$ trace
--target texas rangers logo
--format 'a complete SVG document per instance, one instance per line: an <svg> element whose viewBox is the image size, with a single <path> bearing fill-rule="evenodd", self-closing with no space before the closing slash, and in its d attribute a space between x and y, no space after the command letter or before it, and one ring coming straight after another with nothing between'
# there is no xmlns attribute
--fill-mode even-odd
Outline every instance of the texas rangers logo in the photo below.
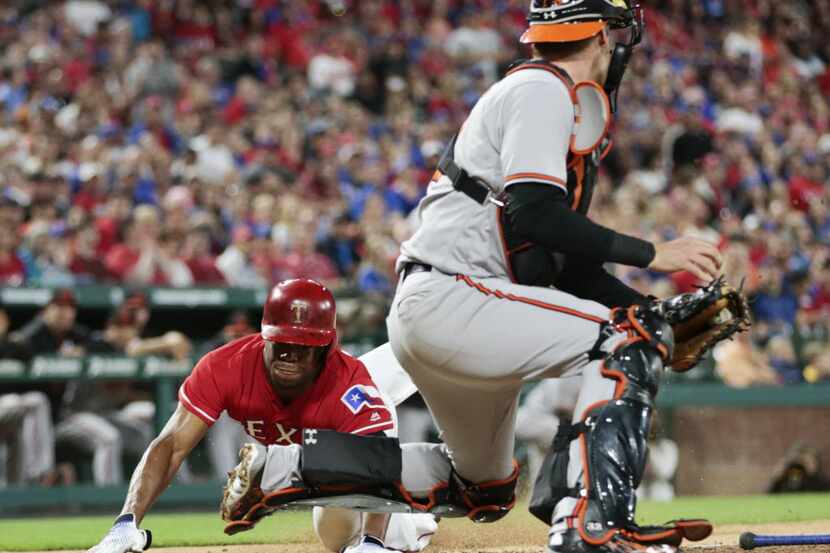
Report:
<svg viewBox="0 0 830 553"><path fill-rule="evenodd" d="M351 387L345 392L341 398L341 402L349 409L351 413L356 414L365 406L369 408L387 408L378 390L374 386L362 385L357 384Z"/></svg>
<svg viewBox="0 0 830 553"><path fill-rule="evenodd" d="M291 305L290 309L293 314L293 324L302 324L307 321L309 309L309 303L301 300L294 300Z"/></svg>

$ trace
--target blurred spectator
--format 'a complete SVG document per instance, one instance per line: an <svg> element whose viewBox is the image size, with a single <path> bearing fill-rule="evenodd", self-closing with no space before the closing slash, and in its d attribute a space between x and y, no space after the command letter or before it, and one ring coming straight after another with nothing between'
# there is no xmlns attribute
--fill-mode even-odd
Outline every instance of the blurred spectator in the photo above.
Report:
<svg viewBox="0 0 830 553"><path fill-rule="evenodd" d="M152 285L189 286L194 282L189 268L177 255L174 242L168 236L162 239L158 210L153 206L143 205L136 208L127 226L123 242L113 246L108 253L106 259L107 268L118 280L131 285L144 286Z"/></svg>
<svg viewBox="0 0 830 553"><path fill-rule="evenodd" d="M339 276L337 268L330 258L316 250L315 239L313 230L309 228L299 228L293 233L288 253L277 261L273 281L280 281L292 278L309 278L320 282L331 288L336 288L339 284Z"/></svg>
<svg viewBox="0 0 830 553"><path fill-rule="evenodd" d="M253 234L247 226L239 226L232 232L232 243L216 258L216 266L230 286L253 288L266 287L269 279L264 278L261 272L257 270L252 255L254 251L253 242Z"/></svg>
<svg viewBox="0 0 830 553"><path fill-rule="evenodd" d="M750 333L739 333L734 340L722 342L716 346L713 353L716 373L721 380L729 386L739 388L757 385L773 385L779 382L775 370L771 367L762 350L757 349L752 342Z"/></svg>
<svg viewBox="0 0 830 553"><path fill-rule="evenodd" d="M2 482L13 485L34 484L44 484L49 485L57 483L59 474L55 471L54 435L50 402L46 395L36 390L22 393L8 393L0 394L0 447L3 451L4 466L0 468L0 488ZM0 358L16 357L18 353L17 348L6 340L10 322L7 313L0 304Z"/></svg>
<svg viewBox="0 0 830 553"><path fill-rule="evenodd" d="M802 372L798 364L795 352L791 341L788 336L778 335L770 339L767 346L767 355L770 365L777 372L779 382L785 384L793 384L802 382Z"/></svg>
<svg viewBox="0 0 830 553"><path fill-rule="evenodd" d="M88 328L76 323L77 309L76 299L72 291L68 289L56 289L47 304L36 318L18 330L10 334L9 340L26 359L38 355L58 355L68 357L78 357L83 355L89 338Z"/></svg>
<svg viewBox="0 0 830 553"><path fill-rule="evenodd" d="M224 283L225 279L216 264L217 257L211 253L211 241L210 230L206 228L195 228L188 232L183 248L182 257L193 277L193 284L206 284L219 285Z"/></svg>
<svg viewBox="0 0 830 553"><path fill-rule="evenodd" d="M17 254L18 241L18 237L15 232L9 231L0 232L0 284L7 286L22 286L26 279L26 272L24 264ZM3 229L10 229L15 227L8 226L4 226Z"/></svg>
<svg viewBox="0 0 830 553"><path fill-rule="evenodd" d="M362 238L359 227L349 215L344 214L337 217L333 223L331 231L323 240L320 245L320 250L332 260L341 276L347 277L352 275L360 259L358 251Z"/></svg>
<svg viewBox="0 0 830 553"><path fill-rule="evenodd" d="M789 450L773 472L773 478L768 490L769 493L820 492L830 490L830 481L823 476L820 456L817 450L813 447L798 443Z"/></svg>
<svg viewBox="0 0 830 553"><path fill-rule="evenodd" d="M0 448L4 449L5 470L0 469L0 488L3 483L13 485L53 485L57 483L72 483L72 476L66 476L66 472L58 473L55 467L55 440L50 403L46 395L36 390L19 394L0 394Z"/></svg>
<svg viewBox="0 0 830 553"><path fill-rule="evenodd" d="M63 397L61 417L56 429L57 442L67 444L92 457L93 480L96 485L111 485L123 482L122 454L126 452L139 457L152 439L155 407L149 393L138 388L131 381L76 380L69 383ZM113 313L102 332L94 334L89 342L89 354L140 356L157 355L183 360L187 359L191 350L190 341L179 332L172 331L155 338L141 337L150 316L145 295L133 292Z"/></svg>

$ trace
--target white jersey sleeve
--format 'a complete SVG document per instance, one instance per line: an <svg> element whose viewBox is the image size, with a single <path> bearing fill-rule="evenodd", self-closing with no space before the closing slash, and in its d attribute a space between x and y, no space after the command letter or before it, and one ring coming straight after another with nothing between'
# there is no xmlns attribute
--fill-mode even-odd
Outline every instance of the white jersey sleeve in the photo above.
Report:
<svg viewBox="0 0 830 553"><path fill-rule="evenodd" d="M515 86L504 100L502 111L502 141L499 150L505 186L523 182L541 182L560 187L567 193L567 169L566 164L574 122L574 105L564 84L553 78L526 81Z"/></svg>
<svg viewBox="0 0 830 553"><path fill-rule="evenodd" d="M391 401L391 405L397 406L417 391L414 383L395 357L388 342L359 357L360 361L364 363L372 379L380 391Z"/></svg>

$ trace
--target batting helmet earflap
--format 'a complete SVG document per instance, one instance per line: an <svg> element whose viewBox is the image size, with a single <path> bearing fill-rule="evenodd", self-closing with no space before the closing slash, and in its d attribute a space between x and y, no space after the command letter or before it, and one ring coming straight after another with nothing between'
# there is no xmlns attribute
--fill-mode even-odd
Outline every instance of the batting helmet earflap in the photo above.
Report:
<svg viewBox="0 0 830 553"><path fill-rule="evenodd" d="M337 337L336 328L336 308L334 296L325 286L311 279L291 279L279 283L270 290L264 306L261 328L261 335L264 340L276 342L310 346L327 346L335 343Z"/></svg>
<svg viewBox="0 0 830 553"><path fill-rule="evenodd" d="M631 26L634 22L639 6L638 0L531 0L528 18L529 27L521 37L521 43L569 42L583 40L596 35L608 26L612 28L622 28Z"/></svg>

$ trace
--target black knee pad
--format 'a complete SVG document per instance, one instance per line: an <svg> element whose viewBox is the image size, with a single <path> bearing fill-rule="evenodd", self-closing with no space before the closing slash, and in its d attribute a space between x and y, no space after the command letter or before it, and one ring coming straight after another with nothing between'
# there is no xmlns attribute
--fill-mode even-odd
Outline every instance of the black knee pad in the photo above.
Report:
<svg viewBox="0 0 830 553"><path fill-rule="evenodd" d="M474 522L483 523L495 522L505 516L513 507L516 501L515 490L519 473L519 464L514 460L512 474L505 479L476 483L472 483L461 477L454 469L449 480L449 492L451 500L469 510L466 515Z"/></svg>

